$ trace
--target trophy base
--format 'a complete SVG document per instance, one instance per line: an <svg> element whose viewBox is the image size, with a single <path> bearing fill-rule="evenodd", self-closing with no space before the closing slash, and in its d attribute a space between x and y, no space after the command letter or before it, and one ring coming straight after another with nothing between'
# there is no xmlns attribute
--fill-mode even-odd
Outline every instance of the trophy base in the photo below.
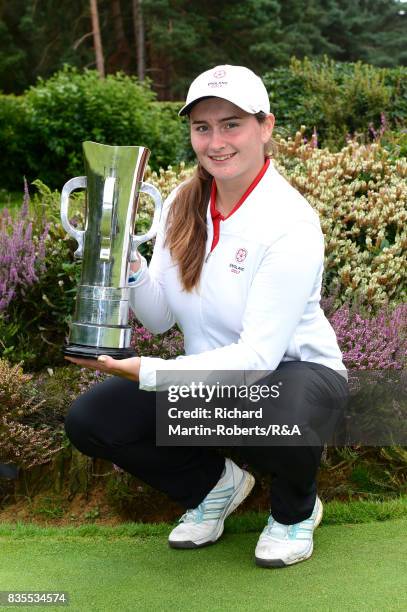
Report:
<svg viewBox="0 0 407 612"><path fill-rule="evenodd" d="M64 345L62 350L63 354L67 356L83 358L84 359L96 359L101 355L105 355L110 356L115 359L124 359L137 356L136 352L132 347L122 348L110 348L98 347L75 344Z"/></svg>

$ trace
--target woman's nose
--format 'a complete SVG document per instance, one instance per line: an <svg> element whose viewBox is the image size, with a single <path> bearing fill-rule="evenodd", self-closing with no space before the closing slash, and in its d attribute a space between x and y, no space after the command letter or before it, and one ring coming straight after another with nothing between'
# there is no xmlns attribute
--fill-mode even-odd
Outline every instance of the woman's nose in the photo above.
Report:
<svg viewBox="0 0 407 612"><path fill-rule="evenodd" d="M210 148L218 150L223 148L225 147L225 143L224 138L220 130L216 129L215 128L212 132L210 142Z"/></svg>

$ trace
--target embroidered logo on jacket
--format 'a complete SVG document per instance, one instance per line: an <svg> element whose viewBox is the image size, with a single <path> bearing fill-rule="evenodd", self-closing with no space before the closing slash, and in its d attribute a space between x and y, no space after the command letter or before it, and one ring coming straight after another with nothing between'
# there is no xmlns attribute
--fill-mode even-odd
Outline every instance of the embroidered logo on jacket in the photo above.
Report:
<svg viewBox="0 0 407 612"><path fill-rule="evenodd" d="M235 257L236 261L240 263L244 261L246 258L248 253L246 249L244 248L239 248L236 252Z"/></svg>
<svg viewBox="0 0 407 612"><path fill-rule="evenodd" d="M240 248L236 251L235 256L235 260L239 263L241 263L246 259L248 252L245 248ZM241 266L239 266L234 263L230 263L229 265L231 272L235 273L236 274L240 274L240 272L243 272L245 268Z"/></svg>

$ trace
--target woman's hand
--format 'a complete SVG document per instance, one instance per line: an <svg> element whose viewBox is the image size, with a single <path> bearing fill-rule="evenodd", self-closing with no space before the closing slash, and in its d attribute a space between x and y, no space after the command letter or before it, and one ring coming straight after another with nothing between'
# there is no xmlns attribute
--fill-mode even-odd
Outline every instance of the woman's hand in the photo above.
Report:
<svg viewBox="0 0 407 612"><path fill-rule="evenodd" d="M110 374L123 377L133 381L139 382L140 357L134 357L118 360L106 355L102 355L95 359L87 359L65 356L65 359L83 367L101 371Z"/></svg>
<svg viewBox="0 0 407 612"><path fill-rule="evenodd" d="M137 253L137 260L131 262L130 265L130 269L131 273L135 273L138 272L141 266L142 262L141 258L139 253Z"/></svg>

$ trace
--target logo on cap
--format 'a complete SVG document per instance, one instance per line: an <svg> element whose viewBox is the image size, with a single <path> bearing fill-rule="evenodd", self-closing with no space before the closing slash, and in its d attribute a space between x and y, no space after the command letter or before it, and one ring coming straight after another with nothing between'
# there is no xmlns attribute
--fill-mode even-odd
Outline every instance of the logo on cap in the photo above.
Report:
<svg viewBox="0 0 407 612"><path fill-rule="evenodd" d="M222 69L220 70L218 70L214 71L213 76L216 78L222 78L226 75L226 71Z"/></svg>

